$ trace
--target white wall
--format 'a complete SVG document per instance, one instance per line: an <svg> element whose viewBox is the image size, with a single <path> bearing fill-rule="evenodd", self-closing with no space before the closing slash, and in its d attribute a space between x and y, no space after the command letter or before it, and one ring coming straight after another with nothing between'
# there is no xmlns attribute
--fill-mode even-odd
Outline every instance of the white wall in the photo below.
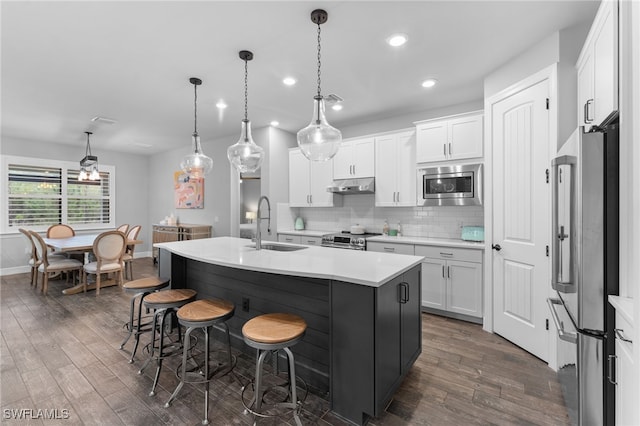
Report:
<svg viewBox="0 0 640 426"><path fill-rule="evenodd" d="M140 236L144 243L136 247L136 255L151 252L151 224L149 220L149 200L151 193L149 171L149 160L147 156L100 150L99 137L92 145L92 153L98 156L100 164L116 166L116 205L115 220L117 224L127 223L131 225L141 224L142 228ZM3 138L0 148L0 154L68 161L80 160L84 155L85 151L84 143L80 146L72 146L67 144L34 142L27 139ZM25 265L28 257L23 253L27 243L21 233L17 232L13 234L5 234L0 236L2 248L0 256L0 274L21 273L20 269L13 270L10 268L22 268L26 271Z"/></svg>
<svg viewBox="0 0 640 426"><path fill-rule="evenodd" d="M489 98L504 89L545 68L554 63L558 63L558 98L556 102L558 110L558 149L562 146L577 126L577 75L575 67L577 59L590 27L591 22L586 22L560 31L549 36L495 70L484 79L484 98Z"/></svg>
<svg viewBox="0 0 640 426"><path fill-rule="evenodd" d="M226 154L226 149L237 141L237 137L232 137L215 140L202 140L202 146L204 153L213 159L213 170L204 178L204 209L176 209L174 205L173 172L180 170L180 163L182 158L191 152L191 135L186 132L184 138L176 143L177 147L172 150L153 155L149 161L149 223L156 223L172 213L177 216L180 223L213 225L213 236L225 236L230 235L230 215L229 211L230 189L230 166Z"/></svg>

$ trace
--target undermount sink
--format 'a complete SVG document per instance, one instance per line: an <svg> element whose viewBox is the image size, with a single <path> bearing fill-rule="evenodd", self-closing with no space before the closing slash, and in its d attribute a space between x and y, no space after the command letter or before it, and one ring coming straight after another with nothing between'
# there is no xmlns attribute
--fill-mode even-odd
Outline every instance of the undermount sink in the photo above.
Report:
<svg viewBox="0 0 640 426"><path fill-rule="evenodd" d="M261 245L261 249L265 250L280 251L296 251L308 248L305 246L284 245L269 243L264 243L262 244ZM256 248L256 244L248 246L250 248Z"/></svg>

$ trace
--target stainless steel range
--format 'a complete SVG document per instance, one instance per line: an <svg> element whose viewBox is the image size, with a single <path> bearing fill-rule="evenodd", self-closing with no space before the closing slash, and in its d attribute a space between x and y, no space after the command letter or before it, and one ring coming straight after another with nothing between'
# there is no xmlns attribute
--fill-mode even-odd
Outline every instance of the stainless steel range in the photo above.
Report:
<svg viewBox="0 0 640 426"><path fill-rule="evenodd" d="M346 249L366 251L366 242L367 238L380 235L382 234L377 233L351 234L349 231L344 231L340 233L324 235L322 238L321 247L329 247Z"/></svg>

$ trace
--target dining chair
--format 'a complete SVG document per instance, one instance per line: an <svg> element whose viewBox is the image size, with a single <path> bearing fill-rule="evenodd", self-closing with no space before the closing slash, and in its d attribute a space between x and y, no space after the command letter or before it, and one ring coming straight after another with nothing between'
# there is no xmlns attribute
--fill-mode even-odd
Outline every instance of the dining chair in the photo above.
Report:
<svg viewBox="0 0 640 426"><path fill-rule="evenodd" d="M34 242L29 231L23 228L19 228L20 232L25 235L25 236L29 242L31 249L31 259L29 260L29 264L31 272L30 281L30 286L34 286L34 279L37 287L37 272L40 262L37 253L36 247Z"/></svg>
<svg viewBox="0 0 640 426"><path fill-rule="evenodd" d="M135 248L135 244L127 244L123 258L125 265L125 278L132 280L133 278L133 272L132 268L134 252ZM127 234L127 241L136 240L138 236L141 229L141 225L137 225L130 228Z"/></svg>
<svg viewBox="0 0 640 426"><path fill-rule="evenodd" d="M128 235L129 227L129 225L127 224L123 224L119 226L118 227L116 230L121 232L126 235Z"/></svg>
<svg viewBox="0 0 640 426"><path fill-rule="evenodd" d="M59 256L59 255L48 254L48 248L42 237L36 231L29 231L33 239L39 264L38 267L38 271L42 273L42 287L41 291L46 294L48 290L48 279L50 273L71 272L82 270L83 263L78 260ZM37 278L36 280L36 288L37 286Z"/></svg>
<svg viewBox="0 0 640 426"><path fill-rule="evenodd" d="M47 230L47 238L66 238L70 237L75 236L75 232L73 228L68 225L64 224L55 224L50 226Z"/></svg>
<svg viewBox="0 0 640 426"><path fill-rule="evenodd" d="M60 238L67 238L75 236L75 230L71 226L64 224L55 224L50 226L47 230L47 238L55 239ZM75 259L83 263L84 263L84 252L67 252L67 256L70 258Z"/></svg>
<svg viewBox="0 0 640 426"><path fill-rule="evenodd" d="M115 272L119 276L118 283L121 286L123 282L123 274L124 266L123 257L126 245L126 235L119 231L115 230L101 233L95 240L93 246L93 251L96 261L85 264L83 270L83 280L84 292L86 292L87 286L87 278L89 274L96 274L96 296L100 294L101 274Z"/></svg>

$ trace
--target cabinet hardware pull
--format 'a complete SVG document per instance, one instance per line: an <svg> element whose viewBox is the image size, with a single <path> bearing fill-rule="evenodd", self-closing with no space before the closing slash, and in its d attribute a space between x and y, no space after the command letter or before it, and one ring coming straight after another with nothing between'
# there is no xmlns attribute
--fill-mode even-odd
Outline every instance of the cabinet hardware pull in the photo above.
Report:
<svg viewBox="0 0 640 426"><path fill-rule="evenodd" d="M402 282L398 284L399 298L399 302L402 304L406 304L409 300L409 290L408 285L406 282Z"/></svg>
<svg viewBox="0 0 640 426"><path fill-rule="evenodd" d="M399 195L400 194L399 191L395 194L397 194L396 198L396 202L400 202Z"/></svg>
<svg viewBox="0 0 640 426"><path fill-rule="evenodd" d="M447 266L447 278L450 278L450 266Z"/></svg>
<svg viewBox="0 0 640 426"><path fill-rule="evenodd" d="M388 252L394 252L395 250L395 248L391 247L384 247L384 250Z"/></svg>
<svg viewBox="0 0 640 426"><path fill-rule="evenodd" d="M629 343L633 343L632 339L627 339L629 338L625 337L623 333L625 331L622 329L616 329L618 328L614 329L616 337L617 338L622 341L625 342Z"/></svg>
<svg viewBox="0 0 640 426"><path fill-rule="evenodd" d="M445 278L445 267L446 266L442 265L442 277Z"/></svg>
<svg viewBox="0 0 640 426"><path fill-rule="evenodd" d="M357 174L356 173L356 165L353 165L353 175Z"/></svg>
<svg viewBox="0 0 640 426"><path fill-rule="evenodd" d="M453 155L452 154L451 142L450 144L449 142L449 156Z"/></svg>
<svg viewBox="0 0 640 426"><path fill-rule="evenodd" d="M444 252L440 252L441 257L442 256L449 257L453 256L453 253Z"/></svg>
<svg viewBox="0 0 640 426"><path fill-rule="evenodd" d="M593 121L593 118L589 118L589 113L590 109L589 106L593 104L594 100L595 99L588 99L585 105L585 123L589 123Z"/></svg>
<svg viewBox="0 0 640 426"><path fill-rule="evenodd" d="M498 244L494 244L493 246L492 244L492 249L497 250L495 251L499 251L503 248Z"/></svg>
<svg viewBox="0 0 640 426"><path fill-rule="evenodd" d="M612 360L615 360L616 356L617 355L609 355L608 358L608 379L610 383L614 385L618 385L618 383L616 379L612 378L613 374L612 363L613 365Z"/></svg>
<svg viewBox="0 0 640 426"><path fill-rule="evenodd" d="M443 144L443 153L446 158L447 149L446 151L446 144Z"/></svg>

